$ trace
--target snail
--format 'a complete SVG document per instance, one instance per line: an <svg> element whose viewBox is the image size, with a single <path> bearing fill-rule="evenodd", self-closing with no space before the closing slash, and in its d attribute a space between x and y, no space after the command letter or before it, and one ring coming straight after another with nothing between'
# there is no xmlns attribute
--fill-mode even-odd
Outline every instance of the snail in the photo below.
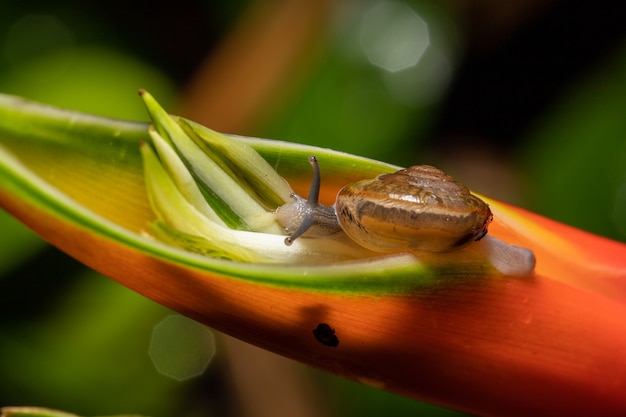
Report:
<svg viewBox="0 0 626 417"><path fill-rule="evenodd" d="M308 160L313 169L313 176L307 200L292 192L293 201L278 208L276 212L278 222L289 236L285 238L285 245L291 245L298 237L319 237L333 234L342 230L356 243L372 251L386 253L408 251L449 252L465 247L474 242L481 241L480 250L498 270L507 275L529 275L535 267L535 257L531 250L504 242L494 237L485 237L493 217L489 205L473 194L463 185L439 169L428 165L418 165L345 186L339 191L333 206L327 206L318 202L321 180L320 168L316 157L311 155Z"/></svg>

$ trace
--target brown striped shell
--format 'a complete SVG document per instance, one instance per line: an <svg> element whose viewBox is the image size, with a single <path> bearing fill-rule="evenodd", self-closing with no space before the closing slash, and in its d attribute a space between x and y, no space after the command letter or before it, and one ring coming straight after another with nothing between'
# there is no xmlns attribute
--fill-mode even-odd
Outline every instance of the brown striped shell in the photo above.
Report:
<svg viewBox="0 0 626 417"><path fill-rule="evenodd" d="M394 173L381 175L373 180L364 180L344 187L338 194L335 206L338 222L349 237L362 246L375 251L390 252L412 250L423 250L439 252L457 249L482 238L487 232L487 228L492 219L492 214L487 204L477 197L471 194L467 188L437 168L425 164L400 170Z"/></svg>

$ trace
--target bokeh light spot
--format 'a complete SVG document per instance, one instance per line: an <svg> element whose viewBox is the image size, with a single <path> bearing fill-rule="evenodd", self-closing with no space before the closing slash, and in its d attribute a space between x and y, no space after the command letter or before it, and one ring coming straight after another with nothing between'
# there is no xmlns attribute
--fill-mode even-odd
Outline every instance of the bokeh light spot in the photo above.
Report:
<svg viewBox="0 0 626 417"><path fill-rule="evenodd" d="M390 72L396 72L416 65L430 44L428 25L414 10L404 3L390 1L378 2L368 10L363 19L359 36L361 47L371 63Z"/></svg>
<svg viewBox="0 0 626 417"><path fill-rule="evenodd" d="M206 369L216 352L214 337L210 330L201 324L182 316L172 315L164 319L154 327L149 350L149 354L158 372L175 380L182 381L201 375Z"/></svg>

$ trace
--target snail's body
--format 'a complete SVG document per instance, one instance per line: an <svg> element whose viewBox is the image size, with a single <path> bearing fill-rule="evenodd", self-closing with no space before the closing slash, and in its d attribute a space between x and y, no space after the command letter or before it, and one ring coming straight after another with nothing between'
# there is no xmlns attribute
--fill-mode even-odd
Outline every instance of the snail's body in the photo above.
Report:
<svg viewBox="0 0 626 417"><path fill-rule="evenodd" d="M392 252L416 250L439 252L457 249L483 237L492 218L491 212L487 204L470 193L468 189L440 170L431 166L416 166L349 185L340 190L334 206L330 207L319 204L317 200L320 182L320 173L315 156L308 159L314 168L314 176L308 200L294 194L294 201L279 208L277 212L279 222L291 236L286 239L287 245L303 234L312 237L330 234L342 230L353 240L360 245L377 252Z"/></svg>

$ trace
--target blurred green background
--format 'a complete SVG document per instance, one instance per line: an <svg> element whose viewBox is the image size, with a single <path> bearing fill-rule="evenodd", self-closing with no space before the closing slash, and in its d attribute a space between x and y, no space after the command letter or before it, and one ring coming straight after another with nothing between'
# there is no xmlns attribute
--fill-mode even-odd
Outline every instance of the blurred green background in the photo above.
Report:
<svg viewBox="0 0 626 417"><path fill-rule="evenodd" d="M507 201L597 234L626 242L626 29L626 3L546 0L528 1L469 0L464 2L311 0L255 1L182 1L162 6L142 2L16 1L0 2L0 91L67 108L124 119L148 120L135 91L145 87L168 109L226 132L295 141L334 148L402 165L425 163L439 165L476 191ZM137 413L154 416L452 416L461 414L420 403L311 370L215 333L216 352L212 351L204 328L158 338L154 330L173 313L75 262L41 240L0 211L0 405L42 405L87 415ZM206 369L200 376L172 378L152 362L152 352L168 350L186 365Z"/></svg>

